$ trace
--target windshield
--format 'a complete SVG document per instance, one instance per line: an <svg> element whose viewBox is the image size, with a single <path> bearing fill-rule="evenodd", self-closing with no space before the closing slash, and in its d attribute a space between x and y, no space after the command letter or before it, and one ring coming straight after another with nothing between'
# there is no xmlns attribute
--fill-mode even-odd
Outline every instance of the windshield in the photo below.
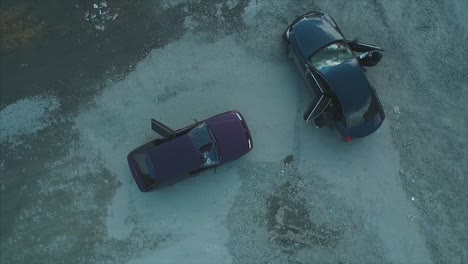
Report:
<svg viewBox="0 0 468 264"><path fill-rule="evenodd" d="M309 58L309 63L319 71L322 72L326 72L329 67L337 66L346 61L354 58L354 57L351 51L348 47L344 42L340 41L329 45L323 48L317 52Z"/></svg>
<svg viewBox="0 0 468 264"><path fill-rule="evenodd" d="M379 108L377 100L375 96L371 96L371 100L370 103L366 103L366 107L368 105L370 106L367 108L363 108L360 110L348 115L346 119L346 127L349 128L355 127L360 125L370 120L379 112Z"/></svg>
<svg viewBox="0 0 468 264"><path fill-rule="evenodd" d="M199 153L202 160L203 166L211 166L219 164L220 160L218 148L215 140L213 135L208 127L206 123L202 123L192 130L189 134L195 147Z"/></svg>

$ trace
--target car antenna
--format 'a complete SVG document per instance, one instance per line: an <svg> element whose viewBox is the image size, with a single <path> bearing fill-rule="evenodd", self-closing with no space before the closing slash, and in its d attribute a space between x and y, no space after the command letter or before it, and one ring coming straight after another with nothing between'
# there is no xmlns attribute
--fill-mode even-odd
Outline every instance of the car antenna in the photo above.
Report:
<svg viewBox="0 0 468 264"><path fill-rule="evenodd" d="M197 123L198 123L200 122L196 119L192 119Z"/></svg>

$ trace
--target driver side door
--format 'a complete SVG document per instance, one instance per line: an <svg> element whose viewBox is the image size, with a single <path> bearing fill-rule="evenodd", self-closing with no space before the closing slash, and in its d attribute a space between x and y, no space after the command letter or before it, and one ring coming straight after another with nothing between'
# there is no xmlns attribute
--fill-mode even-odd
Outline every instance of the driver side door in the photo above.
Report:
<svg viewBox="0 0 468 264"><path fill-rule="evenodd" d="M375 45L360 42L359 43L357 39L353 40L346 40L347 43L353 51L358 52L363 52L380 51L384 51L382 48Z"/></svg>
<svg viewBox="0 0 468 264"><path fill-rule="evenodd" d="M312 91L312 100L304 114L303 118L307 122L312 121L323 113L331 102L331 98L325 95L324 89L315 75L308 67L305 72L305 76L308 86L310 86Z"/></svg>
<svg viewBox="0 0 468 264"><path fill-rule="evenodd" d="M313 100L305 112L303 117L306 122L312 121L321 115L331 103L331 99L325 95L321 95L318 99L319 100Z"/></svg>

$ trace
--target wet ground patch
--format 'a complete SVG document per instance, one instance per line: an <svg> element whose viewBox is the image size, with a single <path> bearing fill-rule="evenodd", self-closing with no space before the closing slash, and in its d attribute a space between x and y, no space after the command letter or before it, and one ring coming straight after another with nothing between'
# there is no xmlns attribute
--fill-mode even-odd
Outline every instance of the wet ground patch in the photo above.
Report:
<svg viewBox="0 0 468 264"><path fill-rule="evenodd" d="M1 68L2 104L10 104L24 97L52 91L61 98L64 105L76 109L77 104L85 102L98 92L106 79L122 79L143 58L154 48L161 47L179 38L186 31L182 28L184 15L180 9L169 9L157 12L158 1L128 1L114 0L107 3L119 15L104 31L96 30L85 18L85 12L93 8L91 2L81 1L75 3L59 1L44 3L37 3L29 1L8 1L2 4L2 13L14 18L8 20L7 30L1 38L9 42L8 47L3 45L0 50L1 60ZM20 7L27 16L15 20L15 12ZM38 25L30 28L30 24ZM40 30L35 29L40 25Z"/></svg>
<svg viewBox="0 0 468 264"><path fill-rule="evenodd" d="M332 193L333 188L327 184L325 180L315 172L300 173L297 169L297 164L296 160L287 165L282 160L277 162L242 162L239 172L242 178L241 192L237 197L228 217L228 226L230 233L230 239L228 245L235 263L299 263L322 262L326 260L331 263L362 263L368 261L383 262L381 241L377 238L373 227L365 222L365 217L359 209L349 207L346 203ZM355 251L357 244L360 249Z"/></svg>
<svg viewBox="0 0 468 264"><path fill-rule="evenodd" d="M298 190L294 184L288 181L277 189L273 195L267 199L267 211L266 216L269 230L273 233L272 241L274 241L283 247L289 252L294 252L303 247L312 247L316 246L331 247L335 247L343 237L343 231L330 227L325 224L316 224L304 200L300 199L297 195Z"/></svg>
<svg viewBox="0 0 468 264"><path fill-rule="evenodd" d="M196 23L196 25L192 28L200 32L220 32L229 34L240 30L244 28L242 17L243 12L249 1L240 1L232 0L228 1L220 0L214 1L200 1L200 3L192 2L190 1L184 5L183 9L187 11L188 14L193 14L193 18Z"/></svg>

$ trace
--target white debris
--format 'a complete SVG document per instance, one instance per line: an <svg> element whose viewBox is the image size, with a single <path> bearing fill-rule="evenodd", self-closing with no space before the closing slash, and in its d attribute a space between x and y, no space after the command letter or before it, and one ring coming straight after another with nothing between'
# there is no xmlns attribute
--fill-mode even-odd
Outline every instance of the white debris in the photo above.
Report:
<svg viewBox="0 0 468 264"><path fill-rule="evenodd" d="M96 29L102 31L106 30L106 26L110 21L114 21L118 16L118 14L112 12L111 8L109 8L108 3L104 0L98 4L94 3L93 5L93 9L91 11L86 9L84 17L86 21L90 22L92 26Z"/></svg>
<svg viewBox="0 0 468 264"><path fill-rule="evenodd" d="M60 106L59 100L54 96L35 96L22 99L5 107L0 113L0 142L6 141L12 143L18 140L18 136L33 134L45 128L51 124L50 115L53 111L57 110Z"/></svg>
<svg viewBox="0 0 468 264"><path fill-rule="evenodd" d="M105 30L105 26L103 25L95 25L95 27L97 30L104 31Z"/></svg>
<svg viewBox="0 0 468 264"><path fill-rule="evenodd" d="M400 113L400 110L398 106L394 106L393 110L395 114L400 115L401 111Z"/></svg>
<svg viewBox="0 0 468 264"><path fill-rule="evenodd" d="M198 26L198 22L191 16L186 16L188 17L185 17L183 26L185 29L192 30L196 27Z"/></svg>

